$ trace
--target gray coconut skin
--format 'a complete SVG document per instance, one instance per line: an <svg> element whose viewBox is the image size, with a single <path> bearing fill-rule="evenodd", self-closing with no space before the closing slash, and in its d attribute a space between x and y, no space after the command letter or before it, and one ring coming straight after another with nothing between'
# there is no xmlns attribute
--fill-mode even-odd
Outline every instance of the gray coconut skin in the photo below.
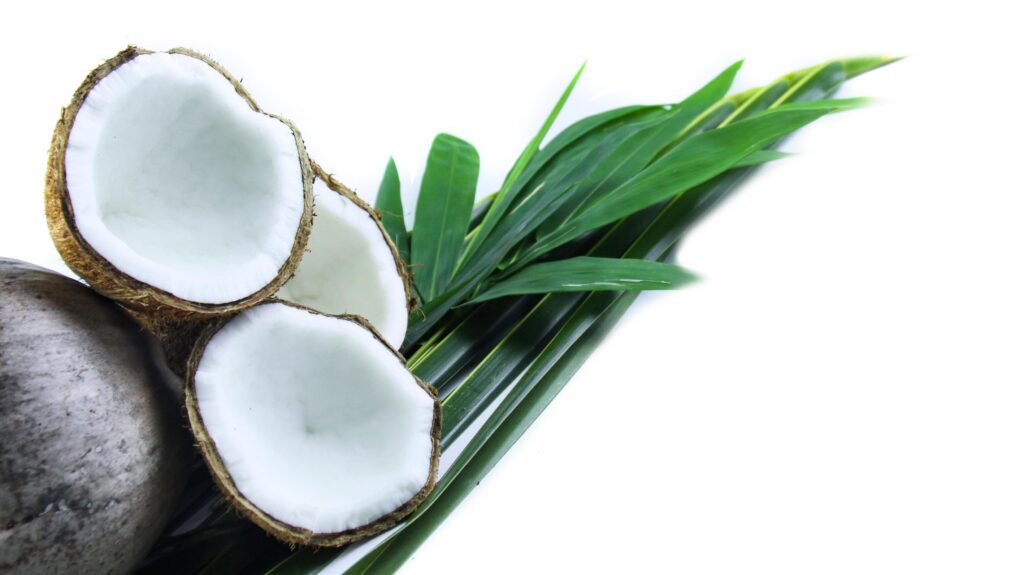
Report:
<svg viewBox="0 0 1024 575"><path fill-rule="evenodd" d="M146 553L170 517L183 486L191 454L178 402L153 359L145 333L116 306L78 282L32 264L0 258L0 574L115 574L128 572Z"/></svg>

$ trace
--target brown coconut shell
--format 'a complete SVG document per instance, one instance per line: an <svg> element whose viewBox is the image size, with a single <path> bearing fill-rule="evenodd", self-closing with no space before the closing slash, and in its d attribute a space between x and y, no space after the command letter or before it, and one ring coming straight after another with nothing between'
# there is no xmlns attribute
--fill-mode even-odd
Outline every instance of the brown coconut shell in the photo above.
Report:
<svg viewBox="0 0 1024 575"><path fill-rule="evenodd" d="M148 328L158 334L176 331L167 327L179 322L189 324L210 317L237 312L271 297L294 273L303 254L312 223L313 211L313 172L299 131L288 120L262 111L240 82L217 63L204 55L184 48L177 48L167 52L192 57L209 65L231 83L238 95L246 101L254 112L265 114L285 124L293 132L300 161L304 194L304 209L291 254L280 268L274 280L247 297L226 303L210 304L186 300L127 275L98 253L84 238L77 227L66 181L65 156L68 139L78 112L92 89L105 77L122 65L141 55L154 53L132 45L91 71L76 91L69 105L63 109L55 129L49 154L45 185L45 211L51 237L59 253L68 266L95 289L130 310Z"/></svg>
<svg viewBox="0 0 1024 575"><path fill-rule="evenodd" d="M195 376L201 359L210 340L232 317L223 316L212 320L201 330L187 363L184 387L185 402L191 431L216 485L236 510L277 539L290 544L323 547L338 547L373 536L388 530L410 514L425 501L436 485L441 453L441 406L436 389L413 375L415 382L434 399L434 411L431 432L432 449L429 475L425 486L409 500L390 513L364 526L332 533L319 533L281 521L267 513L252 503L239 491L222 460L214 440L207 431L196 397ZM263 304L279 303L314 314L337 318L356 323L371 333L378 342L389 350L406 366L405 360L400 353L388 344L377 330L363 317L347 314L337 315L325 314L299 304L271 299Z"/></svg>
<svg viewBox="0 0 1024 575"><path fill-rule="evenodd" d="M336 179L312 159L311 164L315 178L322 180L329 189L343 196L368 214L376 225L393 256L397 270L403 282L405 291L408 311L412 312L418 304L408 266L402 259L399 251L388 234L377 210L361 198L352 190Z"/></svg>

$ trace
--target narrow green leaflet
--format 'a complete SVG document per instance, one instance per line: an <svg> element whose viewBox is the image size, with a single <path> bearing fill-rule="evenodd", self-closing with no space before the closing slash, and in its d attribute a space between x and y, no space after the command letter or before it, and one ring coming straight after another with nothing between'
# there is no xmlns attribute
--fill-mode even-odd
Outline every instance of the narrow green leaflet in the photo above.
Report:
<svg viewBox="0 0 1024 575"><path fill-rule="evenodd" d="M475 148L459 138L446 134L440 134L435 138L427 160L416 208L415 228L411 243L411 265L414 279L422 299L429 301L446 290L452 277L471 218L479 170L479 157Z"/></svg>
<svg viewBox="0 0 1024 575"><path fill-rule="evenodd" d="M557 328L573 311L586 294L577 293L554 293L545 295L491 351L454 390L446 390L443 402L443 416L442 445L449 445L482 413L500 393L515 381L524 368L530 364L540 350L541 343L550 339ZM633 242L644 233L657 216L657 210L647 210L618 224L587 252L592 257L608 258L622 255ZM484 303L482 308L497 304L501 300Z"/></svg>
<svg viewBox="0 0 1024 575"><path fill-rule="evenodd" d="M700 134L682 142L651 166L618 188L584 208L578 216L565 223L553 234L540 240L531 251L534 256L545 253L587 232L609 224L642 209L673 197L729 169L745 158L784 136L830 112L845 108L822 107L822 109L779 109L763 112L751 118Z"/></svg>
<svg viewBox="0 0 1024 575"><path fill-rule="evenodd" d="M390 238L398 250L403 262L409 262L409 238L404 218L404 211L400 191L400 178L393 158L388 161L375 203L375 207L378 211L383 225Z"/></svg>
<svg viewBox="0 0 1024 575"><path fill-rule="evenodd" d="M493 203L497 193L492 193L477 201L473 208L471 215L470 228L471 230L470 235L472 235L476 228L481 224L483 219Z"/></svg>
<svg viewBox="0 0 1024 575"><path fill-rule="evenodd" d="M673 289L695 280L696 276L675 265L639 259L604 258L582 256L573 258L534 264L501 281L473 299L470 303L477 303L506 296L562 292L610 291L636 291Z"/></svg>
<svg viewBox="0 0 1024 575"><path fill-rule="evenodd" d="M416 342L449 310L462 301L487 275L497 268L516 244L534 232L539 225L561 206L572 198L572 190L608 156L622 139L655 123L670 112L663 106L642 106L619 109L597 115L603 120L596 125L585 120L578 122L557 137L537 155L535 161L520 180L525 180L544 156L550 158L528 181L528 193L521 195L514 206L499 223L490 237L472 257L465 260L459 269L452 289L423 306L420 313L412 317L406 342ZM573 133L572 140L561 136L580 125L588 125L587 130ZM557 145L559 150L551 155L546 154Z"/></svg>
<svg viewBox="0 0 1024 575"><path fill-rule="evenodd" d="M465 255L470 256L481 242L485 239L514 200L517 192L522 188L514 188L521 175L534 158L548 132L570 96L585 67L583 63L576 73L537 133L521 154L507 176L482 222L480 228L470 241L466 248Z"/></svg>
<svg viewBox="0 0 1024 575"><path fill-rule="evenodd" d="M840 62L829 62L810 69L808 73L799 78L794 78L788 91L781 95L769 108L775 108L786 104L803 100L817 100L826 97L832 90L846 79L844 67Z"/></svg>
<svg viewBox="0 0 1024 575"><path fill-rule="evenodd" d="M822 100L795 101L783 104L766 113L808 111L819 111L828 113L859 108L871 104L872 100L869 98L860 97L858 98L826 99Z"/></svg>
<svg viewBox="0 0 1024 575"><path fill-rule="evenodd" d="M638 172L681 132L691 131L697 134L726 118L734 119L740 110L736 104L723 103L719 113L693 119L712 104L711 95L723 96L739 66L739 62L723 72L720 76L662 117L650 116L643 122L626 124L615 132L600 134L601 139L582 151L589 151L581 158L563 159L560 170L553 171L509 216L508 220L515 223L500 227L489 247L494 251L508 253L514 243L539 221L546 221L549 228L565 221L567 216L577 212L580 204L588 200L592 203L599 201L609 188L614 188ZM544 238L523 256L523 247L513 251L520 266L573 238L574 236ZM740 167L783 158L781 153L759 150L747 154L741 149L734 155L741 158L734 165ZM801 108L787 108L776 112L805 110L828 113L859 105L861 101L848 100ZM427 306L428 316L442 313L464 294L446 294L445 300L438 303L437 310ZM479 272L489 269L494 265L493 261L482 260L474 269ZM733 98L747 113L755 109L745 107L746 100ZM712 175L729 167L724 163ZM665 199L647 200L649 205ZM501 262L499 269L505 269L507 262ZM778 87L767 94L778 94ZM420 327L414 323L414 333Z"/></svg>
<svg viewBox="0 0 1024 575"><path fill-rule="evenodd" d="M475 308L467 318L433 345L422 347L408 362L409 368L419 377L437 388L442 397L447 395L450 380L460 371L495 348L500 340L527 314L536 302L536 298L521 298L515 302L497 302Z"/></svg>
<svg viewBox="0 0 1024 575"><path fill-rule="evenodd" d="M584 295L577 293L564 293L547 295L542 303L529 312L494 348L479 365L446 396L442 403L442 449L447 449L472 423L500 393L504 389L514 381L530 363L543 346L543 342L549 339Z"/></svg>
<svg viewBox="0 0 1024 575"><path fill-rule="evenodd" d="M453 307L462 301L489 274L493 271L516 244L531 234L542 221L571 197L570 190L610 153L619 139L643 127L653 117L665 111L661 107L655 110L637 110L604 125L593 128L589 133L582 135L571 145L567 145L549 169L542 169L531 182L532 188L499 222L489 239L460 269L452 288L422 306L421 312L411 317L406 343L418 341Z"/></svg>
<svg viewBox="0 0 1024 575"><path fill-rule="evenodd" d="M577 122L562 131L537 153L534 159L513 185L508 195L511 210L517 215L506 214L495 227L506 226L489 232L485 241L479 243L475 251L466 253L457 271L454 285L467 285L479 280L480 274L489 272L502 261L511 245L507 240L507 221L536 211L553 201L564 202L563 192L575 185L614 148L617 142L654 123L669 113L663 106L629 106L591 116ZM528 218L512 231L517 239L533 231L539 222ZM413 332L417 332L433 321L429 319L417 327L414 323ZM442 304L433 313L436 317L445 308ZM556 202L551 209L561 205Z"/></svg>
<svg viewBox="0 0 1024 575"><path fill-rule="evenodd" d="M722 124L726 125L743 117L747 117L752 114L767 109L789 90L791 83L783 78L773 83L754 90L751 94L749 98L735 109L729 116L722 121Z"/></svg>
<svg viewBox="0 0 1024 575"><path fill-rule="evenodd" d="M903 57L873 56L863 57L850 58L839 61L844 68L846 79L852 78L903 59Z"/></svg>
<svg viewBox="0 0 1024 575"><path fill-rule="evenodd" d="M726 96L743 62L738 61L727 68L711 81L671 109L663 119L617 142L614 149L576 190L575 197L560 208L539 228L538 234L542 236L553 232L560 223L568 220L575 214L579 207L617 187L642 169L689 126L698 115Z"/></svg>

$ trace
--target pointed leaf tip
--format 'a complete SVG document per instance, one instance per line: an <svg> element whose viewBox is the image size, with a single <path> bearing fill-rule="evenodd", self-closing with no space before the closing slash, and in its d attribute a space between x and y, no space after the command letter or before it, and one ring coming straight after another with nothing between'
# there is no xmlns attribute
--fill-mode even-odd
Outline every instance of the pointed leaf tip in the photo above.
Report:
<svg viewBox="0 0 1024 575"><path fill-rule="evenodd" d="M409 263L409 239L404 217L404 209L401 197L400 178L393 157L388 160L383 178L378 191L375 206L385 229L392 242L399 251L399 255L403 262Z"/></svg>
<svg viewBox="0 0 1024 575"><path fill-rule="evenodd" d="M616 291L637 291L675 289L694 281L695 277L692 273L676 265L652 260L580 256L577 257L534 264L499 282L474 299L469 303L477 303L506 296L566 292Z"/></svg>
<svg viewBox="0 0 1024 575"><path fill-rule="evenodd" d="M821 111L825 113L841 112L860 108L872 104L874 100L867 97L854 97L850 98L845 98L814 100L799 101L782 104L775 108L775 112Z"/></svg>
<svg viewBox="0 0 1024 575"><path fill-rule="evenodd" d="M847 80L852 78L899 61L905 58L905 56L864 56L840 60Z"/></svg>

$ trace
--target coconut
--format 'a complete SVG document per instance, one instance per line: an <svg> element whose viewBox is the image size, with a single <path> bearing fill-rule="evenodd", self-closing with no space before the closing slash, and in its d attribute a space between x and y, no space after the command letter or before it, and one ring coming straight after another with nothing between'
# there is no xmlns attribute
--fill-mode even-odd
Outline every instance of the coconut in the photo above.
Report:
<svg viewBox="0 0 1024 575"><path fill-rule="evenodd" d="M312 218L312 172L300 135L287 120L263 112L237 80L209 58L182 48L159 54L131 46L90 73L62 113L53 136L46 181L46 215L54 243L68 266L97 290L138 313L148 324L228 313L243 309L273 295L295 271L307 240Z"/></svg>
<svg viewBox="0 0 1024 575"><path fill-rule="evenodd" d="M24 262L0 258L0 438L0 573L26 575L62 573L81 575L128 573L146 553L173 514L193 456L183 424L174 380L164 378L139 326L110 301L75 280Z"/></svg>
<svg viewBox="0 0 1024 575"><path fill-rule="evenodd" d="M392 347L399 347L404 339L410 311L415 302L404 264L374 209L313 161L316 212L306 252L295 275L277 294L278 298L299 304L327 314L355 314L367 319Z"/></svg>
<svg viewBox="0 0 1024 575"><path fill-rule="evenodd" d="M440 406L435 391L408 371L401 357L368 322L357 316L330 316L292 304L271 301L252 307L232 317L215 320L201 334L189 360L185 386L186 404L192 431L215 480L229 501L255 523L284 542L335 547L382 532L404 517L426 498L435 484L440 452Z"/></svg>

